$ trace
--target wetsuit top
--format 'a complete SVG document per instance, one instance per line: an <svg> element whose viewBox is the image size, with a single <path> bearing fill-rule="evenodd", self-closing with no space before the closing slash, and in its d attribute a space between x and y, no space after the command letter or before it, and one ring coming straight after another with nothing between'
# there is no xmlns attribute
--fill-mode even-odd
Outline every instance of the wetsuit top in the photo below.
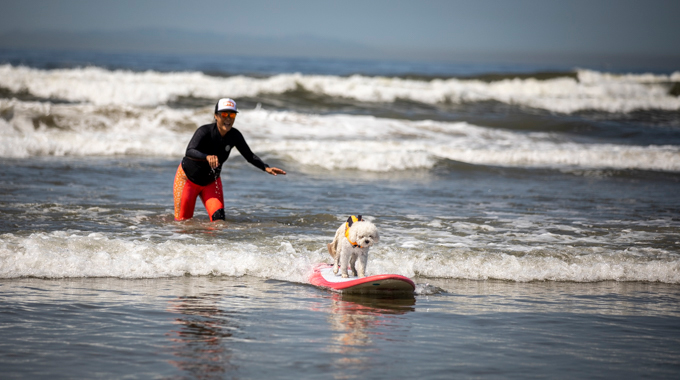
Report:
<svg viewBox="0 0 680 380"><path fill-rule="evenodd" d="M182 161L182 167L188 179L193 182L199 185L204 186L208 185L220 176L222 165L228 158L233 147L237 148L242 156L251 164L263 170L270 167L251 151L242 134L237 129L232 127L224 136L221 136L217 127L216 123L200 126L194 134L187 147L186 154ZM219 166L213 171L207 161L209 154L218 156Z"/></svg>

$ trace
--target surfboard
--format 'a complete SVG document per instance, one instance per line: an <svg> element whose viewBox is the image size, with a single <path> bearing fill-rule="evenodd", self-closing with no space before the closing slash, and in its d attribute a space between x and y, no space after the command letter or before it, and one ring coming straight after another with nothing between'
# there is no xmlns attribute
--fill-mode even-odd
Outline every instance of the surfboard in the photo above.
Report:
<svg viewBox="0 0 680 380"><path fill-rule="evenodd" d="M309 280L310 284L345 294L366 293L379 293L383 294L394 293L402 293L412 294L415 289L415 285L413 281L407 277L395 274L386 274L374 275L361 278L353 277L344 278L333 273L331 264L322 263L315 266Z"/></svg>

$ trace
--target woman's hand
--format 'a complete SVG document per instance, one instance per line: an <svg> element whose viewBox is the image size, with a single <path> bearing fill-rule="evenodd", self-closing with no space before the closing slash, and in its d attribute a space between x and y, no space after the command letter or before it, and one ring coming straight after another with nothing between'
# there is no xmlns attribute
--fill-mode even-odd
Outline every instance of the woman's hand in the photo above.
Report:
<svg viewBox="0 0 680 380"><path fill-rule="evenodd" d="M219 160L217 156L215 155L208 155L206 158L211 168L214 169L218 167L219 165Z"/></svg>
<svg viewBox="0 0 680 380"><path fill-rule="evenodd" d="M268 173L275 176L279 174L286 175L286 173L284 170L274 167L268 167L264 170Z"/></svg>

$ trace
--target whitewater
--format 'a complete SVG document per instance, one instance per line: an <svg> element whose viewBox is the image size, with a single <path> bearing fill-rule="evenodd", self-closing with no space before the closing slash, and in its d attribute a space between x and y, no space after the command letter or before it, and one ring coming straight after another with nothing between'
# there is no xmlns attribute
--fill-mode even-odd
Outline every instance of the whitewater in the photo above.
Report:
<svg viewBox="0 0 680 380"><path fill-rule="evenodd" d="M148 107L167 103L179 97L218 98L226 91L234 98L251 97L261 94L281 94L300 89L322 96L353 99L364 102L392 102L406 100L430 104L495 101L567 114L587 110L624 113L639 110L657 110L680 111L680 100L672 92L672 85L680 81L680 71L667 75L641 74L618 75L579 69L576 78L560 77L546 80L513 78L489 82L456 78L424 80L416 80L393 77L372 77L353 75L345 77L328 75L280 74L264 78L257 78L240 75L216 77L197 72L175 72L165 73L152 71L138 72L119 70L112 71L96 67L48 70L0 64L0 86L16 93L27 92L37 97L75 102L85 102L97 105L135 105Z"/></svg>
<svg viewBox="0 0 680 380"><path fill-rule="evenodd" d="M630 169L680 171L680 147L671 145L640 145L577 142L557 133L535 132L529 133L484 127L463 122L415 121L352 115L317 115L288 111L269 111L261 108L243 111L239 116L239 126L248 132L252 146L270 156L295 162L307 166L346 170L383 171L431 168L444 159L472 164L523 167ZM210 122L209 107L197 109L173 109L163 106L148 108L128 105L122 106L83 104L60 104L12 99L0 99L0 113L6 116L0 120L0 157L17 158L40 156L113 156L117 155L174 157L181 156L196 126ZM347 160L346 156L356 156L355 160Z"/></svg>

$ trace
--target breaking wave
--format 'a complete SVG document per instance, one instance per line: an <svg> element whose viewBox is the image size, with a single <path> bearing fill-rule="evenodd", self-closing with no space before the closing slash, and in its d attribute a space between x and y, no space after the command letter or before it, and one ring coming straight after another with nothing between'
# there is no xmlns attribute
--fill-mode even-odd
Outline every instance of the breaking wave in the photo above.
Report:
<svg viewBox="0 0 680 380"><path fill-rule="evenodd" d="M89 103L95 105L135 106L152 107L165 104L181 97L193 97L215 99L227 95L234 98L253 97L263 94L283 94L300 89L320 95L366 102L392 102L406 100L430 104L494 101L566 114L590 110L615 113L627 113L640 110L680 111L680 100L674 89L680 81L680 71L669 75L637 74L621 75L578 69L576 77L565 76L542 80L535 78L508 78L491 81L458 78L423 80L392 77L375 77L356 75L346 77L326 75L280 74L264 78L257 78L245 76L215 77L199 72L182 72L164 73L152 71L140 72L118 70L112 71L96 67L44 70L6 64L0 66L0 86L13 93L26 93L39 98Z"/></svg>
<svg viewBox="0 0 680 380"><path fill-rule="evenodd" d="M669 145L636 146L632 145L578 143L555 133L537 132L527 133L482 127L464 122L414 121L351 115L314 115L291 112L258 109L240 112L238 128L247 136L249 143L255 152L291 162L330 169L385 171L432 168L442 160L453 160L472 164L517 167L639 169L644 170L680 171L680 147ZM196 127L210 122L210 109L172 109L162 105L154 108L84 104L57 104L0 99L0 157L17 158L36 156L108 156L117 155L181 157Z"/></svg>
<svg viewBox="0 0 680 380"><path fill-rule="evenodd" d="M85 233L76 231L47 233L34 233L25 237L8 234L0 235L0 278L37 277L51 278L86 277L150 278L201 275L253 276L305 283L314 263L328 261L327 252L316 247L323 246L320 241L310 245L285 239L268 246L261 242L246 243L222 242L218 245L187 241L179 236L161 243L141 240L127 240L100 233ZM522 282L531 281L566 281L583 282L606 281L652 281L668 283L680 283L680 257L661 250L646 249L644 253L631 250L615 251L599 248L582 249L553 247L551 252L539 249L529 249L519 254L483 249L446 248L434 246L424 250L389 245L373 248L368 273L396 273L412 277L474 279L498 279Z"/></svg>

